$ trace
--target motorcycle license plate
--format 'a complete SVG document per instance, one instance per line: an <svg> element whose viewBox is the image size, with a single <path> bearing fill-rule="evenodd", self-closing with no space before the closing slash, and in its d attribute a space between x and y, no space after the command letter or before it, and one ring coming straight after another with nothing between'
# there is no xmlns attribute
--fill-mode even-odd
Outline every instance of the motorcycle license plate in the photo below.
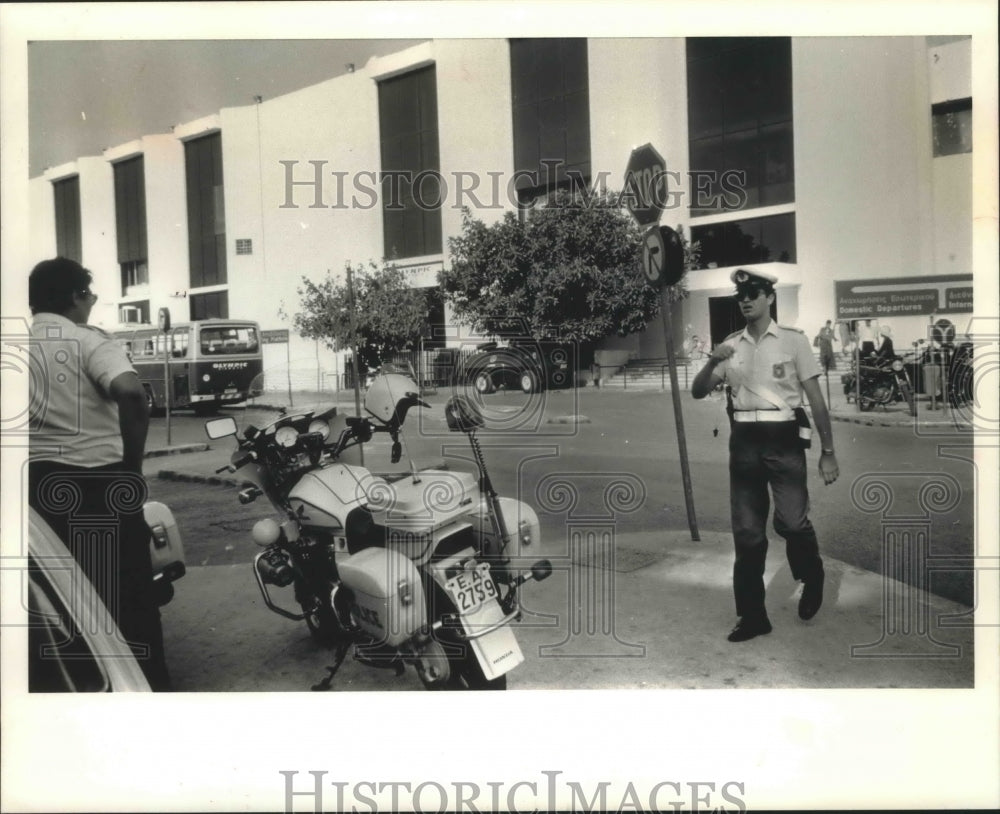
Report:
<svg viewBox="0 0 1000 814"><path fill-rule="evenodd" d="M225 395L230 395L238 393L238 388L233 387L231 388L226 388L224 392Z"/></svg>
<svg viewBox="0 0 1000 814"><path fill-rule="evenodd" d="M446 586L459 612L466 615L474 611L486 602L497 598L497 591L489 572L488 564L481 564L474 570L461 572L447 581Z"/></svg>

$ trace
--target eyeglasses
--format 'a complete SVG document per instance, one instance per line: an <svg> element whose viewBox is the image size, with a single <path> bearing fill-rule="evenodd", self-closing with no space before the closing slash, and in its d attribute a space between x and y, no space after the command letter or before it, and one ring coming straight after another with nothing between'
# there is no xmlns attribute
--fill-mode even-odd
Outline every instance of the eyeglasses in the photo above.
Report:
<svg viewBox="0 0 1000 814"><path fill-rule="evenodd" d="M91 303L97 302L98 295L88 289L85 289L78 292L80 294L85 296L90 299Z"/></svg>
<svg viewBox="0 0 1000 814"><path fill-rule="evenodd" d="M752 301L767 293L764 288L755 287L743 288L739 289L733 296L737 302L741 302L745 299L748 299Z"/></svg>

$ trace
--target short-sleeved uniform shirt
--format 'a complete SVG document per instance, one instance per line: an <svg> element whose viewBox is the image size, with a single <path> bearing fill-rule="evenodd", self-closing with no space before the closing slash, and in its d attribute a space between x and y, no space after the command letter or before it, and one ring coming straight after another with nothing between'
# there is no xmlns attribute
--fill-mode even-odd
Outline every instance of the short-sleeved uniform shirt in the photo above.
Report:
<svg viewBox="0 0 1000 814"><path fill-rule="evenodd" d="M34 317L31 329L29 402L30 438L29 460L50 460L75 466L92 467L121 462L123 453L118 408L110 393L110 384L118 375L135 371L123 348L109 335L96 327L77 324L59 314L39 313Z"/></svg>
<svg viewBox="0 0 1000 814"><path fill-rule="evenodd" d="M806 335L799 330L783 327L771 321L758 343L746 330L729 335L723 343L734 347L734 354L716 367L714 373L732 387L735 410L760 410L777 409L775 404L743 387L745 383L762 385L783 399L791 410L803 405L801 382L820 375L821 371Z"/></svg>

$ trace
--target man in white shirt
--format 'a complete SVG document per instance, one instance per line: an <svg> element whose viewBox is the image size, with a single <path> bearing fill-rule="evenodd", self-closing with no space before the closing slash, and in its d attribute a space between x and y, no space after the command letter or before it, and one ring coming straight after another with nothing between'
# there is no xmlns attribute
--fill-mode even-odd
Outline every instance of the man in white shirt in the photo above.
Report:
<svg viewBox="0 0 1000 814"><path fill-rule="evenodd" d="M90 289L92 274L73 260L57 258L39 263L29 276L29 303L34 317L31 329L30 366L30 399L29 502L65 543L98 592L125 637L154 690L171 689L164 658L159 608L154 593L149 544L150 532L141 512L148 492L141 468L149 419L145 393L122 347L106 333L86 323L97 297Z"/></svg>
<svg viewBox="0 0 1000 814"><path fill-rule="evenodd" d="M773 630L765 606L764 570L768 544L766 529L771 497L774 505L774 530L786 540L786 554L792 577L804 583L797 614L804 620L812 619L822 605L824 572L816 535L808 516L809 502L805 454L795 414L807 397L822 444L818 470L827 485L839 477L829 415L818 384L819 368L807 338L800 330L779 326L769 318L777 278L767 271L738 269L730 276L736 287L736 299L747 324L744 330L734 332L712 351L707 364L692 381L691 396L700 400L725 381L732 389L733 423L729 446L730 460L731 517L735 550L733 585L738 622L727 638L732 642L743 642Z"/></svg>

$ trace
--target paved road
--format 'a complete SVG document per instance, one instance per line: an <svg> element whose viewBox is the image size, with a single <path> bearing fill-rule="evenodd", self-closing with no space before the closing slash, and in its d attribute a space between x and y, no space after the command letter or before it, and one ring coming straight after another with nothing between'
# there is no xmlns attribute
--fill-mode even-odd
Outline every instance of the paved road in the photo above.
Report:
<svg viewBox="0 0 1000 814"><path fill-rule="evenodd" d="M932 555L972 553L973 467L945 454L941 440L919 437L902 426L872 427L839 421L835 426L843 479L825 488L813 477L813 514L827 561L827 599L818 617L804 624L796 615L797 592L779 546L774 546L765 576L774 634L744 645L729 645L724 636L733 622L725 422L721 403L683 401L700 542L692 542L685 511L669 393L551 393L537 412L518 394L495 393L483 402L491 421L508 431L481 435L497 486L503 494L518 495L537 508L543 528L537 555L551 558L556 570L547 582L524 589L525 617L516 629L526 660L511 677L511 689L690 687L971 687L975 670L969 573L938 574L930 582L931 595L882 576L883 534L904 531L907 552L926 538ZM184 535L190 569L163 615L170 666L179 690L191 691L304 691L324 677L331 655L312 641L304 626L267 611L252 577L250 527L272 511L262 503L241 507L234 488L204 482L227 460L233 443L223 438L206 451L148 458L145 469L153 496L172 505ZM452 468L469 467L466 439L446 432L441 394L408 422L408 452L419 462L447 461ZM404 690L420 688L413 671L400 678L347 661L333 690ZM202 420L180 414L172 420L171 444L206 443ZM572 533L585 541L588 531L613 535L615 560L568 542ZM366 464L374 470L388 469L389 445L382 441L369 448ZM163 446L166 435L160 419L151 430L149 448ZM892 495L890 523L874 510L880 497ZM275 415L259 409L249 417L259 425ZM852 487L867 480L874 484L852 500ZM178 481L157 477L162 472L197 480Z"/></svg>
<svg viewBox="0 0 1000 814"><path fill-rule="evenodd" d="M589 390L546 394L542 410L519 393L487 395L483 404L491 420L505 431L481 435L496 486L502 494L520 497L538 509L546 553L565 551L568 525L582 514L612 519L617 533L644 533L658 529L684 532L688 527L670 393L615 393ZM827 488L815 474L811 477L812 518L819 534L823 552L853 566L878 573L883 570L882 536L899 531L899 518L910 517L909 533L927 535L929 554L941 558L973 554L974 472L964 438L955 443L915 434L911 426L867 426L839 421L833 423L842 478ZM170 504L178 517L192 565L248 562L256 551L248 536L254 521L271 513L262 502L246 508L237 503L234 490L150 478L152 495ZM682 403L697 525L702 532L728 534L727 425L721 401L694 402L686 392ZM412 414L407 437L409 454L419 462L445 460L454 468L470 468L464 437L447 433L442 416L443 396L430 396L431 409ZM146 473L167 469L205 474L226 463L231 444L228 439L212 442L211 453L149 460ZM929 587L937 595L972 606L974 574L960 569L935 571ZM206 441L203 419L176 413L171 422L172 444ZM366 464L373 469L388 468L388 444L381 442L368 449ZM162 419L154 419L150 448L165 441ZM232 411L239 418L261 424L275 415L262 410L248 416ZM781 557L780 539L773 535L772 556ZM881 512L877 505L884 495L891 495L891 504ZM816 453L810 453L810 469L815 469ZM561 423L576 415L579 422Z"/></svg>

